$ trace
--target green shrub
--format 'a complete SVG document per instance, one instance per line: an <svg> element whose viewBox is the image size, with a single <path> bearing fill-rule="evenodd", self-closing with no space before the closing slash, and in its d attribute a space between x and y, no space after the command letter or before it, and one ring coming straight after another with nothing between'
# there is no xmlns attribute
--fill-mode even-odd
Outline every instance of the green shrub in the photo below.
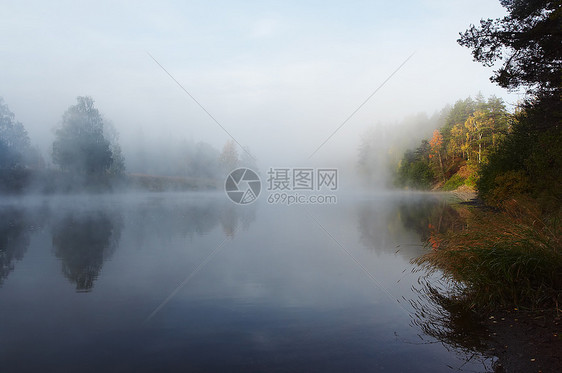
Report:
<svg viewBox="0 0 562 373"><path fill-rule="evenodd" d="M410 163L405 163L399 168L396 182L397 186L415 189L423 189L421 190L429 189L432 185L434 177L433 172L427 163L422 160L418 160Z"/></svg>
<svg viewBox="0 0 562 373"><path fill-rule="evenodd" d="M455 190L456 189L461 186L465 184L466 179L457 174L455 174L443 185L442 190L447 191Z"/></svg>

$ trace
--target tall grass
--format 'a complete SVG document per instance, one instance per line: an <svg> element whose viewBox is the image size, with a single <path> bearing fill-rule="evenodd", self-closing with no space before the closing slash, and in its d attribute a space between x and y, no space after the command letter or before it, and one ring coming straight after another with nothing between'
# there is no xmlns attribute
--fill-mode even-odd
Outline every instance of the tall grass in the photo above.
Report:
<svg viewBox="0 0 562 373"><path fill-rule="evenodd" d="M561 242L562 232L559 215L544 217L534 208L532 203L511 200L503 204L501 211L474 208L468 214L465 229L455 232L447 232L430 238L431 251L414 261L429 270L441 270L447 278L463 284L463 295L472 307L491 308L499 306L540 307L556 306L557 310L562 299L562 257Z"/></svg>

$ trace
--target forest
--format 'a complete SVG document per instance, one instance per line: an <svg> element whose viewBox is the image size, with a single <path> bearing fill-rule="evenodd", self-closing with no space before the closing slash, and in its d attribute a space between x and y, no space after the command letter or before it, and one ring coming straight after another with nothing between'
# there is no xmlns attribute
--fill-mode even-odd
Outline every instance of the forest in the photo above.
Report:
<svg viewBox="0 0 562 373"><path fill-rule="evenodd" d="M480 93L474 98L461 99L440 111L433 120L433 133L417 145L404 153L400 160L393 164L394 184L400 188L427 190L431 189L450 190L466 185L477 190L480 197L490 204L498 205L515 196L524 196L551 212L560 208L562 179L559 171L562 167L562 138L560 127L562 120L561 89L561 11L559 2L545 1L524 3L506 0L503 4L510 14L501 20L482 20L479 26L473 26L459 36L458 43L471 49L474 60L488 66L502 64L490 79L505 89L524 91L525 99L508 109L503 101L493 96L485 99Z"/></svg>
<svg viewBox="0 0 562 373"><path fill-rule="evenodd" d="M463 100L459 100L451 107L447 107L442 110L438 118L439 128L434 130L431 138L422 140L419 146L414 150L407 150L397 168L395 182L396 186L417 189L427 189L439 187L444 190L451 190L465 184L474 187L479 167L488 162L489 155L507 135L510 127L509 114L502 100L492 96L486 100L479 94L474 100L470 97Z"/></svg>
<svg viewBox="0 0 562 373"><path fill-rule="evenodd" d="M395 184L403 188L449 190L465 185L475 189L479 198L470 202L473 207L457 206L463 222L455 229L444 232L433 231L426 242L431 251L415 261L431 270L439 270L457 286L449 302L478 311L494 309L545 309L560 313L562 286L562 219L562 131L562 51L560 44L562 33L562 8L559 1L539 1L531 2L503 1L509 15L501 19L481 21L479 26L472 26L459 36L458 43L471 49L475 60L487 66L500 66L490 79L505 89L519 89L525 91L525 99L509 112L503 102L494 97L459 100L439 116L440 122L430 138L423 140L417 148L406 151L395 170ZM433 221L430 226L439 226Z"/></svg>

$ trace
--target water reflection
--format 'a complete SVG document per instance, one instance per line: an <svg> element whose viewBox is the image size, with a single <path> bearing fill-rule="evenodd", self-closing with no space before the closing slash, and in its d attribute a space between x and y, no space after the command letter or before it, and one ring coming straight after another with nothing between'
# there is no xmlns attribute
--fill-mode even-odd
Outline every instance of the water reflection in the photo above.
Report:
<svg viewBox="0 0 562 373"><path fill-rule="evenodd" d="M31 217L24 208L13 206L4 206L0 208L0 287L8 276L15 269L15 262L22 260L29 246L32 232L42 223L42 219L43 213L40 211Z"/></svg>
<svg viewBox="0 0 562 373"><path fill-rule="evenodd" d="M390 203L386 201L379 203L373 202L363 203L357 207L357 226L361 242L367 247L377 251L383 250L396 252L408 259L416 258L420 253L419 248L427 243L437 233L442 233L452 229L456 230L463 229L465 225L462 214L441 198L434 196L422 196L398 197L396 203Z"/></svg>
<svg viewBox="0 0 562 373"><path fill-rule="evenodd" d="M56 257L60 259L62 264L62 272L67 279L76 286L76 290L80 292L87 292L91 290L102 268L104 261L108 259L118 247L122 228L122 220L119 214L110 214L100 211L96 211L88 214L72 212L66 214L54 224L52 231L52 243Z"/></svg>
<svg viewBox="0 0 562 373"><path fill-rule="evenodd" d="M229 237L234 237L239 229L247 230L255 219L256 210L254 206L245 207L229 204L227 207L223 208L220 214L220 223L224 234Z"/></svg>
<svg viewBox="0 0 562 373"><path fill-rule="evenodd" d="M421 267L412 269L420 275L417 282L412 287L415 296L409 301L414 311L411 315L411 325L418 328L426 335L442 344L448 349L456 353L462 363L459 370L468 363L479 365L487 372L494 369L494 360L490 352L488 341L488 333L477 318L476 314L460 296L463 285L441 277L440 273L424 273ZM399 207L404 227L416 232L422 241L432 250L439 249L440 242L435 235L465 229L467 209L461 205L452 206L449 202L437 199L426 199Z"/></svg>
<svg viewBox="0 0 562 373"><path fill-rule="evenodd" d="M358 225L357 225L360 236L360 241L367 247L375 249L391 246L397 241L394 234L396 226L401 224L395 219L397 215L394 211L387 211L383 210L382 206L377 204L363 204L358 207L357 215L358 217Z"/></svg>
<svg viewBox="0 0 562 373"><path fill-rule="evenodd" d="M37 204L22 211L14 208L0 215L1 249L4 269L27 252L1 290L0 333L3 339L16 341L5 349L0 347L0 363L8 371L35 371L45 366L75 371L106 371L116 367L116 361L136 371L176 370L255 371L384 371L450 371L444 365L457 360L439 344L425 345L414 344L420 329L437 340L445 340L448 334L432 333L434 325L419 314L412 320L395 299L409 299L417 277L401 273L410 270L409 259L419 255L422 232L430 224L444 228L453 217L445 205L396 195L362 202L312 210L322 224L382 285L377 286L341 251L336 243L298 208L285 208L266 205L235 206L221 195L169 194L49 199L38 204L45 204L42 223L47 229L31 232L38 218L28 219L39 214ZM424 300L423 316L430 314L429 299ZM86 294L76 295L67 282ZM161 310L147 323L142 322L156 310ZM34 308L43 311L29 316Z"/></svg>
<svg viewBox="0 0 562 373"><path fill-rule="evenodd" d="M160 239L166 239L176 235L187 237L206 235L220 225L224 233L229 236L234 235L239 228L248 229L249 225L255 220L255 206L237 206L226 201L209 198L198 201L177 201L173 203L165 199L158 199L142 205L135 206L127 211L133 215L128 218L129 225L128 229L134 230L139 244L148 239L147 234L156 235Z"/></svg>
<svg viewBox="0 0 562 373"><path fill-rule="evenodd" d="M415 311L412 315L412 325L421 329L425 335L429 336L440 342L447 348L455 351L461 360L466 362L471 361L480 363L486 371L493 371L493 361L488 342L488 332L478 321L474 310L470 309L467 304L457 297L459 285L447 283L439 279L426 277L419 278L418 285L411 287L417 295L417 299L412 299L410 303Z"/></svg>
<svg viewBox="0 0 562 373"><path fill-rule="evenodd" d="M461 214L444 199L435 197L429 197L401 203L398 208L401 221L404 227L417 233L422 242L427 242L431 237L437 233L443 233L449 230L454 230L463 229L464 223Z"/></svg>

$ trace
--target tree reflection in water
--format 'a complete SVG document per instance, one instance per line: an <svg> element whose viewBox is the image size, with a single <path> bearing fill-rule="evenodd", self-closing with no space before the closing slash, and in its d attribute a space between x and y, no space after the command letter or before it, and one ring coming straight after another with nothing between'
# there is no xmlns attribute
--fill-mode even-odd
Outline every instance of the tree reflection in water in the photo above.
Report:
<svg viewBox="0 0 562 373"><path fill-rule="evenodd" d="M439 342L449 350L457 353L459 358L463 362L459 368L468 362L480 362L483 366L485 371L493 371L493 354L489 347L487 330L478 321L476 313L459 297L461 284L446 283L439 279L431 276L422 276L418 281L418 285L411 288L417 294L417 298L409 301L414 311L411 315L411 324L420 329L424 334L433 338Z"/></svg>
<svg viewBox="0 0 562 373"><path fill-rule="evenodd" d="M417 285L411 288L417 297L409 301L414 311L411 315L411 324L420 329L427 336L431 337L443 345L448 349L457 353L462 364L455 369L461 369L470 361L472 366L476 363L481 363L485 371L493 371L494 363L493 354L489 347L487 330L479 322L477 314L471 309L469 304L461 297L463 285L443 277L436 271L429 271L424 267L416 267L412 270L420 274ZM452 206L449 202L438 199L427 199L417 203L405 204L400 207L402 220L405 228L415 231L428 249L437 250L441 243L436 236L449 231L457 231L466 229L466 208L461 205Z"/></svg>
<svg viewBox="0 0 562 373"><path fill-rule="evenodd" d="M111 215L104 212L99 211L88 213L70 212L54 224L52 235L52 240L56 257L61 260L63 275L75 285L78 292L87 292L91 290L102 268L104 262L112 255L119 243L121 233L122 221L120 215L116 214Z"/></svg>
<svg viewBox="0 0 562 373"><path fill-rule="evenodd" d="M464 229L465 224L462 211L454 208L446 201L440 198L425 198L415 202L409 201L400 205L399 210L401 220L405 228L414 231L420 236L420 240L425 243L429 242L433 235L437 233L443 233L449 230L457 230Z"/></svg>
<svg viewBox="0 0 562 373"><path fill-rule="evenodd" d="M16 261L22 260L30 243L30 238L33 231L41 227L43 223L44 212L41 210L37 211L33 214L29 214L25 209L13 206L0 207L0 287L3 282L14 269Z"/></svg>
<svg viewBox="0 0 562 373"><path fill-rule="evenodd" d="M212 200L211 201L193 204L168 204L157 201L127 209L115 211L109 210L82 211L70 210L60 218L54 220L52 232L52 240L55 256L61 260L63 275L75 285L78 292L91 291L105 261L112 255L119 245L124 219L120 211L124 212L127 223L127 229L132 233L133 241L139 245L150 240L157 242L157 246L165 245L174 237L206 235L214 229L220 227L226 236L234 236L239 229L247 229L255 217L255 209L236 206Z"/></svg>

